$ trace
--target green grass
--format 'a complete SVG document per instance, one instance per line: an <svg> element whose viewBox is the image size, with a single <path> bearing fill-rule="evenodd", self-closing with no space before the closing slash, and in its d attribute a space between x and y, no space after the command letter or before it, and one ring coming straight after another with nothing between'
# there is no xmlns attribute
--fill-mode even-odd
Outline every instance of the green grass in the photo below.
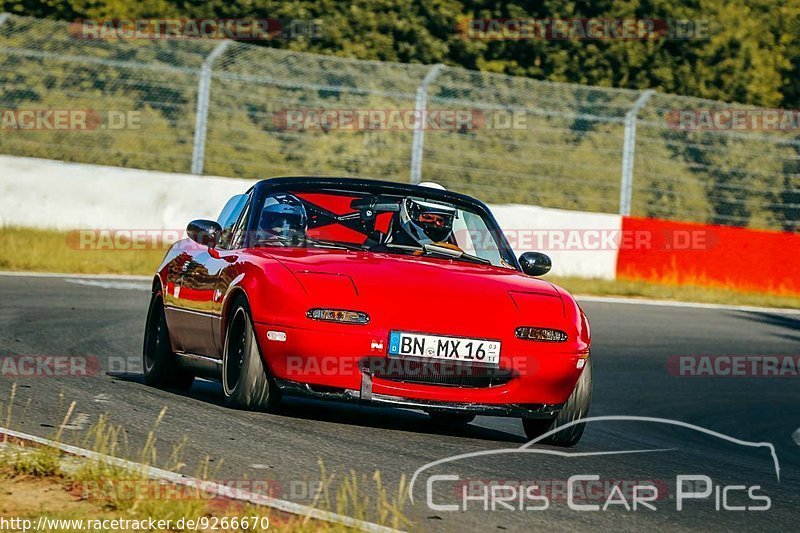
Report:
<svg viewBox="0 0 800 533"><path fill-rule="evenodd" d="M75 233L7 226L0 228L0 270L18 271L101 274L129 274L150 275L155 272L166 252L166 248L138 250L81 249Z"/></svg>
<svg viewBox="0 0 800 533"><path fill-rule="evenodd" d="M165 248L146 250L84 250L77 247L75 235L68 232L24 228L8 226L0 229L0 270L44 272L100 274L128 274L149 275L153 274L165 255ZM800 297L741 292L733 289L713 288L691 285L660 284L634 280L610 280L575 278L560 278L547 275L544 279L560 285L575 294L653 298L696 302L773 307L800 308Z"/></svg>

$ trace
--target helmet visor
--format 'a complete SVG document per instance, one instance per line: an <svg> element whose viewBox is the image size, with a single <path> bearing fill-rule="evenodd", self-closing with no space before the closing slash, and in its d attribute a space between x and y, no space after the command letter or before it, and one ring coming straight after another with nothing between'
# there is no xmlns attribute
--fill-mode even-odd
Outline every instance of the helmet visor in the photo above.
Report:
<svg viewBox="0 0 800 533"><path fill-rule="evenodd" d="M261 228L267 232L283 239L290 239L302 237L303 232L304 222L302 216L285 213L264 213L261 220Z"/></svg>

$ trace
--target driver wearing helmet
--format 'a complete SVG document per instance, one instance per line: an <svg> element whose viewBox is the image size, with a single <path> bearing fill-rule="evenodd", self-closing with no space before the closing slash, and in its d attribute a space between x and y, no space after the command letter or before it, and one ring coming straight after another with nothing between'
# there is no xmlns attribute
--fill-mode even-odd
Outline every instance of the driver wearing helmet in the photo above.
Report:
<svg viewBox="0 0 800 533"><path fill-rule="evenodd" d="M417 198L406 198L401 202L399 214L396 220L399 224L392 233L391 242L395 244L415 246L434 244L452 244L453 226L456 211L454 207Z"/></svg>
<svg viewBox="0 0 800 533"><path fill-rule="evenodd" d="M289 194L277 194L266 198L262 209L257 236L257 242L261 244L284 246L301 246L305 244L307 228L307 216L305 208L302 203L296 196Z"/></svg>

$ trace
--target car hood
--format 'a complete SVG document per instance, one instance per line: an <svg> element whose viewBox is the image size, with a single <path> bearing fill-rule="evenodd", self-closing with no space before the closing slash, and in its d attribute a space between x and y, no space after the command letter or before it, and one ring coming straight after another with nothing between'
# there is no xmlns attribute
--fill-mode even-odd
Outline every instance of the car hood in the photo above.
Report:
<svg viewBox="0 0 800 533"><path fill-rule="evenodd" d="M561 326L565 313L561 295L552 284L523 274L514 270L432 257L322 249L287 249L271 248L258 250L257 253L271 256L293 273L306 293L307 305L364 311L378 321L394 328L410 328L416 330L439 330L456 331L463 328L465 334L474 333L476 323L482 324L482 330L491 331L498 329L508 330L510 318L517 325Z"/></svg>

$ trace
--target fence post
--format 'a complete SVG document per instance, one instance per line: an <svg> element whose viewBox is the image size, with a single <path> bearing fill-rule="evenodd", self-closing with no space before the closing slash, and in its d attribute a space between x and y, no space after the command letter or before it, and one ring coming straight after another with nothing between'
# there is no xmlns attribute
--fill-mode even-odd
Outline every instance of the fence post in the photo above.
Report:
<svg viewBox="0 0 800 533"><path fill-rule="evenodd" d="M622 166L619 214L625 216L630 215L631 210L634 158L635 148L636 126L637 117L640 110L654 93L654 90L650 89L643 91L631 108L626 114L625 119L624 141L622 157Z"/></svg>
<svg viewBox="0 0 800 533"><path fill-rule="evenodd" d="M203 62L200 70L199 78L197 104L191 170L192 174L202 174L204 165L204 155L210 94L212 67L214 62L227 48L233 42L227 40L218 44L206 58Z"/></svg>
<svg viewBox="0 0 800 533"><path fill-rule="evenodd" d="M412 143L410 183L417 184L421 182L422 165L424 142L424 134L425 118L427 103L427 91L429 86L436 78L444 65L440 64L435 64L428 72L423 79L416 93L415 110L415 114L417 118L417 127L414 129Z"/></svg>

